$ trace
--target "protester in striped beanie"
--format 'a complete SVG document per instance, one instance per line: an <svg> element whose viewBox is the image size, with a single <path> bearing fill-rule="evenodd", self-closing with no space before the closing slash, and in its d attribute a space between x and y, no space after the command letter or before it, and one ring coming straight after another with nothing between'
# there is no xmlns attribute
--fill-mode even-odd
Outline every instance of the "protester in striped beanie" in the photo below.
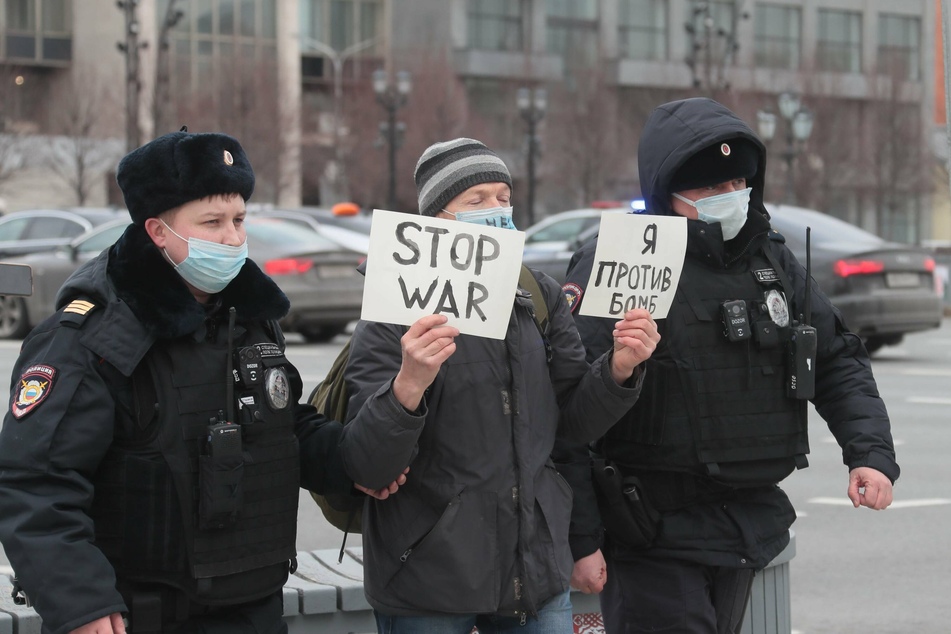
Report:
<svg viewBox="0 0 951 634"><path fill-rule="evenodd" d="M449 202L468 189L476 185L488 183L503 183L508 186L508 195L511 195L512 181L509 171L504 162L481 142L468 138L459 138L454 140L436 143L425 150L417 163L414 175L418 193L419 213L428 216L436 216Z"/></svg>

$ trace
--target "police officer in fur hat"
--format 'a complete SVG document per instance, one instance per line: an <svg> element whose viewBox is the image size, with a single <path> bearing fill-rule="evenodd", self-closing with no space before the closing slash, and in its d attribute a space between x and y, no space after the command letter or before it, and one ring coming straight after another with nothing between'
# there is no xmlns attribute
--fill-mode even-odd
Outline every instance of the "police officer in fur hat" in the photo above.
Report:
<svg viewBox="0 0 951 634"><path fill-rule="evenodd" d="M810 399L838 440L849 472L847 494L853 505L883 510L892 502L892 486L899 475L887 411L877 391L867 353L859 337L848 330L840 314L785 245L783 236L771 228L763 201L766 149L748 126L726 107L710 99L694 98L663 104L650 115L638 146L639 173L647 213L686 217L687 249L682 276L668 317L657 321L662 340L647 364L641 399L595 447L592 475L598 487L576 487L573 521L578 528L572 546L580 565L601 557L600 523L606 530L607 583L602 584L576 564L576 577L591 590L600 591L606 632L738 633L750 595L752 577L786 547L795 512L778 483L794 470L807 466L807 406ZM612 321L578 314L597 248L595 239L574 254L564 287L590 359L612 346ZM811 295L811 315L805 315L807 286Z"/></svg>
<svg viewBox="0 0 951 634"><path fill-rule="evenodd" d="M281 590L294 563L299 489L343 493L354 490L335 453L342 426L300 403L302 380L286 356L279 321L288 310L288 298L247 256L245 204L254 189L254 172L238 140L223 134L193 134L183 130L148 142L122 159L116 174L133 222L117 242L70 277L59 292L56 311L25 339L13 373L12 395L0 435L0 538L22 587L43 620L43 632L104 634L132 632L284 633ZM384 498L399 487L397 481L380 491L362 491Z"/></svg>

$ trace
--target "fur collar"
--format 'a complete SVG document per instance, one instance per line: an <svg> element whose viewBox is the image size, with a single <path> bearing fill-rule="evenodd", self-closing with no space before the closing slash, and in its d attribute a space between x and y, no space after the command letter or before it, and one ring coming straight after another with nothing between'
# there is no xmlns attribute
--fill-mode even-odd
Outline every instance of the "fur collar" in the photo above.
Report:
<svg viewBox="0 0 951 634"><path fill-rule="evenodd" d="M194 332L202 326L208 314L207 307L196 301L182 279L154 244L140 225L132 224L118 241L110 248L107 272L120 299L126 302L138 320L157 338L177 338ZM289 309L289 301L280 288L249 259L234 280L220 293L213 297L216 306L224 308L235 307L238 320L251 321L276 320L286 315Z"/></svg>

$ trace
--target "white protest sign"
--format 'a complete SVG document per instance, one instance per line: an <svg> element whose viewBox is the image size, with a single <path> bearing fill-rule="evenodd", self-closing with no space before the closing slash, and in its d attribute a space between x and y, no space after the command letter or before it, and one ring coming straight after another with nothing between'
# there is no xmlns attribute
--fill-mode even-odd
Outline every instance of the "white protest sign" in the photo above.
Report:
<svg viewBox="0 0 951 634"><path fill-rule="evenodd" d="M686 250L687 233L686 218L679 216L661 216L638 214L603 214L592 269L579 314L620 319L627 310L642 308L649 310L656 320L667 316L681 276Z"/></svg>
<svg viewBox="0 0 951 634"><path fill-rule="evenodd" d="M524 233L463 222L374 209L372 221L361 317L365 320L410 325L424 315L439 313L447 316L451 325L458 327L462 333L497 339L504 339L514 302L524 243Z"/></svg>

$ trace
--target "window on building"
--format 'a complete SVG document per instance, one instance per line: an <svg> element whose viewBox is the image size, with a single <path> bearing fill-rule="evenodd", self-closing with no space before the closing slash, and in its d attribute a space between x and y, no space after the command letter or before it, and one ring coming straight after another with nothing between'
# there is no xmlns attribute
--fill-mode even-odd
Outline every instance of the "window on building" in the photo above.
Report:
<svg viewBox="0 0 951 634"><path fill-rule="evenodd" d="M591 67L597 63L599 55L598 18L598 0L547 0L547 48L549 52L561 55L567 67Z"/></svg>
<svg viewBox="0 0 951 634"><path fill-rule="evenodd" d="M662 60L667 58L667 40L668 0L619 0L619 34L618 43L620 56L633 59L648 60Z"/></svg>
<svg viewBox="0 0 951 634"><path fill-rule="evenodd" d="M762 67L795 70L800 67L801 35L801 11L799 7L765 4L757 4L755 10L755 62L757 66Z"/></svg>
<svg viewBox="0 0 951 634"><path fill-rule="evenodd" d="M862 71L861 57L862 43L862 30L861 13L855 12L819 9L818 16L817 62L820 70L849 73L857 73Z"/></svg>
<svg viewBox="0 0 951 634"><path fill-rule="evenodd" d="M173 79L171 83L173 90L180 94L199 91L236 81L237 74L251 75L255 69L261 69L261 74L269 72L266 67L274 61L276 46L276 0L193 0L187 3L177 2L175 8L184 11L185 15L176 25L171 33L170 52ZM166 14L169 0L159 0L156 11L160 22Z"/></svg>
<svg viewBox="0 0 951 634"><path fill-rule="evenodd" d="M705 59L708 47L711 52L714 65L723 62L727 64L732 63L734 55L733 47L736 37L736 0L692 0L690 5L692 20L687 41L688 57L698 55Z"/></svg>
<svg viewBox="0 0 951 634"><path fill-rule="evenodd" d="M21 62L58 65L68 63L72 57L72 0L4 0L5 20L0 29L0 58Z"/></svg>
<svg viewBox="0 0 951 634"><path fill-rule="evenodd" d="M367 57L378 57L382 51L383 17L383 9L382 0L302 0L300 4L300 18L302 41L301 46L303 51L308 52L308 40L315 40L340 52L360 43L371 42L366 49L361 50L357 55Z"/></svg>
<svg viewBox="0 0 951 634"><path fill-rule="evenodd" d="M519 51L523 49L525 21L525 0L468 0L467 14L468 34L468 44L470 48L479 49L509 51Z"/></svg>
<svg viewBox="0 0 951 634"><path fill-rule="evenodd" d="M920 79L921 54L920 49L921 25L919 17L883 14L879 15L879 31L878 60L880 72L897 75L909 80L916 81Z"/></svg>

